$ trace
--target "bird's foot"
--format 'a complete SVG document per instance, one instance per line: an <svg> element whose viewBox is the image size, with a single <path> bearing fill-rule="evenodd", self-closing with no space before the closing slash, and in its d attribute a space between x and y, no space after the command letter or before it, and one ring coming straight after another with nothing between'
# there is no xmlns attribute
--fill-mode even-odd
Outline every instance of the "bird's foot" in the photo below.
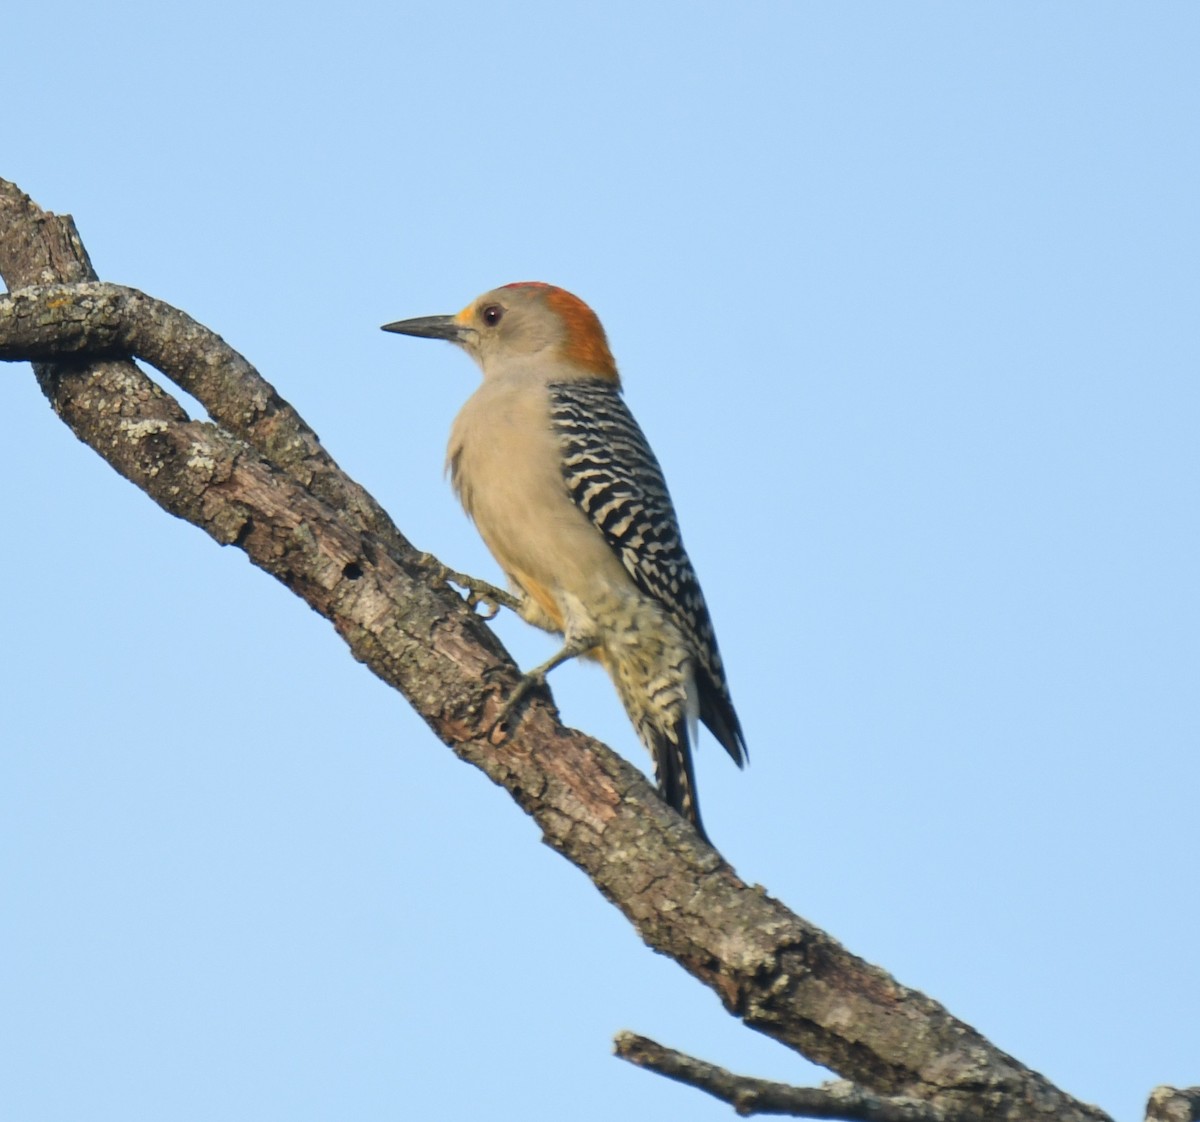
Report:
<svg viewBox="0 0 1200 1122"><path fill-rule="evenodd" d="M522 703L534 689L545 688L547 671L540 667L523 675L502 706L500 712L488 730L489 739L499 729L503 729Z"/></svg>
<svg viewBox="0 0 1200 1122"><path fill-rule="evenodd" d="M473 609L481 605L485 608L481 615L486 620L494 620L503 606L518 614L522 603L516 596L487 582L450 569L431 554L422 553L421 563L434 572L436 579L446 583L451 583L466 591L466 603Z"/></svg>
<svg viewBox="0 0 1200 1122"><path fill-rule="evenodd" d="M532 690L536 688L545 687L547 675L559 665L597 646L599 642L598 638L591 636L576 636L568 640L564 647L551 658L524 674L505 702L498 717L488 730L489 737L499 728L505 724Z"/></svg>

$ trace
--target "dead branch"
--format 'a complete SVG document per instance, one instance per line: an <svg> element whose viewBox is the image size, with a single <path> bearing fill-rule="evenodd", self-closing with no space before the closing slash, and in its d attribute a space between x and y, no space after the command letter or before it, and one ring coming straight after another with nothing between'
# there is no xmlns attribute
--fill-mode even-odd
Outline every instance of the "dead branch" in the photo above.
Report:
<svg viewBox="0 0 1200 1122"><path fill-rule="evenodd" d="M737 874L658 798L639 772L603 745L562 726L544 693L526 708L510 736L494 744L487 739L502 699L518 680L517 670L493 634L398 531L372 497L342 473L301 418L223 341L179 312L130 289L99 285L70 218L45 214L13 185L0 180L0 268L11 294L0 302L0 349L9 360L28 359L56 414L113 467L170 513L193 523L222 545L234 545L331 622L356 657L405 696L443 742L501 786L538 822L546 842L584 871L653 949L670 956L716 993L731 1015L880 1097L925 1101L949 1120L1100 1122L1109 1116L1070 1097L1001 1051L938 1004L860 959ZM212 421L194 420L130 359L136 353L202 401Z"/></svg>
<svg viewBox="0 0 1200 1122"><path fill-rule="evenodd" d="M734 1107L739 1115L769 1114L860 1122L955 1122L931 1103L910 1097L877 1095L846 1081L831 1082L816 1088L801 1087L734 1074L722 1068L661 1045L645 1037L624 1031L615 1038L615 1054L636 1065L702 1090Z"/></svg>

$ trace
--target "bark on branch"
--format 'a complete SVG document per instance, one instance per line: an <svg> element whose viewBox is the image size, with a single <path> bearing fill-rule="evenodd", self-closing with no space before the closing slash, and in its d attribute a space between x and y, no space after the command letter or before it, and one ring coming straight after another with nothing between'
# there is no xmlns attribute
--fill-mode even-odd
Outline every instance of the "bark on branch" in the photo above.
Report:
<svg viewBox="0 0 1200 1122"><path fill-rule="evenodd" d="M1147 1122L1200 1122L1200 1086L1182 1089L1165 1086L1160 1086L1152 1091L1147 1106L1146 1116Z"/></svg>
<svg viewBox="0 0 1200 1122"><path fill-rule="evenodd" d="M372 497L343 474L296 412L227 344L182 313L129 289L98 284L72 221L42 212L13 185L0 180L0 268L11 294L0 302L0 356L32 361L39 382L59 417L112 466L170 513L189 520L223 545L235 545L332 623L357 659L404 694L443 742L501 786L537 821L547 842L585 872L655 950L670 956L714 992L733 1016L879 1096L922 1100L950 1120L1100 1122L1106 1114L1071 1097L1002 1052L935 1002L860 959L737 874L658 798L639 772L601 744L561 725L547 695L537 694L506 738L495 744L487 738L503 697L518 681L518 671L490 630L444 581L444 572L411 547ZM194 420L131 360L137 354L203 403L211 421Z"/></svg>

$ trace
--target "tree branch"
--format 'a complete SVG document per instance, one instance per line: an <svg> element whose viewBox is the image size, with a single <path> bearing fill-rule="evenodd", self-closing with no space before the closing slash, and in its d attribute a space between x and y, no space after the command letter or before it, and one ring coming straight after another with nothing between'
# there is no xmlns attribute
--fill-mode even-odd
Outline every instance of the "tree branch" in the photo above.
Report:
<svg viewBox="0 0 1200 1122"><path fill-rule="evenodd" d="M1147 1103L1146 1118L1147 1122L1200 1122L1200 1086L1178 1089L1168 1086L1160 1086L1153 1090Z"/></svg>
<svg viewBox="0 0 1200 1122"><path fill-rule="evenodd" d="M737 874L660 800L638 771L588 736L563 728L543 691L522 712L510 734L497 744L487 738L504 696L518 683L518 671L490 630L409 545L370 496L340 471L304 423L235 351L184 315L129 290L94 285L96 278L70 219L43 213L13 185L0 180L0 269L11 292L0 318L0 343L7 358L31 358L40 385L60 418L111 465L169 512L193 523L221 544L234 544L331 622L358 659L404 694L443 742L501 786L538 822L546 842L583 870L655 950L670 956L716 993L728 1011L755 1029L882 1096L921 1098L954 1119L1101 1122L1107 1115L1070 1097L998 1049L935 1002L860 959ZM199 397L216 423L190 420L180 405L119 352L140 354ZM70 291L19 293L15 289L58 284L83 285Z"/></svg>
<svg viewBox="0 0 1200 1122"><path fill-rule="evenodd" d="M734 1107L738 1115L773 1114L857 1122L955 1122L928 1102L905 1096L888 1097L875 1095L847 1081L832 1082L817 1088L806 1088L733 1074L725 1069L663 1046L648 1038L624 1031L614 1039L616 1055L636 1065L702 1090Z"/></svg>
<svg viewBox="0 0 1200 1122"><path fill-rule="evenodd" d="M327 505L353 514L359 526L383 537L398 552L411 549L386 514L363 488L345 476L319 442L316 434L246 359L219 336L183 312L129 287L95 282L44 285L20 289L0 302L0 359L42 362L105 358L137 358L146 361L203 404L210 417L228 433L249 445L274 465L286 471Z"/></svg>

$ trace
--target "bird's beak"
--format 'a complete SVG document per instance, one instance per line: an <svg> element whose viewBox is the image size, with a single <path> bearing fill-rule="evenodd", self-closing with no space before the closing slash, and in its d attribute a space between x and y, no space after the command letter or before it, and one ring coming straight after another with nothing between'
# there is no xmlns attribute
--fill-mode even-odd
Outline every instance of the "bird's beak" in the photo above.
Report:
<svg viewBox="0 0 1200 1122"><path fill-rule="evenodd" d="M413 336L440 339L459 344L464 342L468 329L458 322L456 316L446 315L435 315L408 319L383 325L381 329L385 331Z"/></svg>

